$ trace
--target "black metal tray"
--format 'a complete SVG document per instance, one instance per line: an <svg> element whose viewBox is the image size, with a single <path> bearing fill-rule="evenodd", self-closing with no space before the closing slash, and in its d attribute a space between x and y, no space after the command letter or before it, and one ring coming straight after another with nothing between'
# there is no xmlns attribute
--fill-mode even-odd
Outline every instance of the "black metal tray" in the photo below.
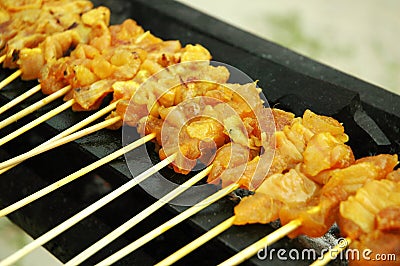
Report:
<svg viewBox="0 0 400 266"><path fill-rule="evenodd" d="M384 90L333 69L265 40L261 39L173 1L142 0L128 1L92 1L97 5L102 4L112 8L112 23L120 23L126 18L133 18L142 26L163 39L178 39L183 43L199 43L208 48L214 59L236 67L258 81L270 104L300 115L307 107L317 113L332 116L343 122L350 139L350 145L358 157L379 153L400 153L399 129L400 121L400 97ZM50 183L67 175L121 147L121 131L103 130L94 134L31 159L0 177L0 206L4 207ZM34 237L39 236L114 188L130 179L131 175L123 157L105 166L9 216L17 224ZM53 240L44 247L65 262L156 200L137 187L128 193ZM149 265L163 258L233 214L234 202L226 197L187 221L166 233L119 262L123 264ZM274 229L269 225L253 225L241 227L233 227L197 251L182 260L177 264L217 264ZM32 148L88 115L84 113L74 113L68 110L7 144L1 147L1 161ZM93 264L182 211L183 207L167 206L84 263ZM315 242L307 238L291 240L285 238L270 248L300 249L310 247L320 249L330 241ZM0 92L0 105L36 83L17 81ZM245 264L256 265L306 265L311 261L298 261L260 260L253 258ZM0 134L4 135L61 103L57 102L2 130ZM37 96L14 109L23 108L41 97ZM137 162L139 173L146 166L139 156ZM13 72L2 69L0 80ZM167 176L173 172L163 171ZM10 114L6 112L0 119ZM336 236L334 230L330 236Z"/></svg>

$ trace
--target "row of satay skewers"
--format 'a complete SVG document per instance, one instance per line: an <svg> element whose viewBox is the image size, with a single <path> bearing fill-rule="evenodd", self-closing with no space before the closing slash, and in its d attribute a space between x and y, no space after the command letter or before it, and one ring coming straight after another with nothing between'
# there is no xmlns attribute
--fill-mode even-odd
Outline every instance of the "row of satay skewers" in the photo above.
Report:
<svg viewBox="0 0 400 266"><path fill-rule="evenodd" d="M98 265L106 265L115 262L182 221L240 187L256 191L254 195L244 198L235 208L235 215L159 264L170 264L235 224L268 223L279 218L283 226L268 236L224 263L226 265L236 264L253 255L260 249L287 235L294 238L300 234L317 237L326 233L334 222L338 222L342 234L348 238L351 247L372 249L374 253L392 253L399 256L400 236L400 172L393 170L397 164L397 155L380 155L355 160L351 148L344 144L348 139L341 124L333 119L306 111L302 118L295 118L293 114L276 109L265 108L259 96L260 91L253 82L245 85L227 84L230 72L224 67L214 67L209 64L210 53L200 45L182 45L177 41L164 41L145 31L132 20L128 19L121 24L109 26L110 11L105 7L94 8L89 1L37 1L26 3L0 3L1 54L4 68L19 68L12 76L1 83L3 87L19 76L23 79L38 79L40 84L0 110L4 112L39 90L50 96L1 122L0 129L43 106L43 104L64 96L66 103L0 140L4 144L38 124L70 107L77 111L98 109L106 95L114 95L110 105L40 146L22 155L0 163L1 173L30 157L106 127L118 128L123 124L137 127L139 132L146 136L86 167L0 211L0 216L4 216L16 210L149 141L154 139L160 147L161 162L67 220L2 261L0 265L9 265L52 239L162 168L171 164L175 171L186 174L192 170L199 161L208 167L179 187L69 261L67 265L79 264L203 178L208 175L208 183L222 184L223 189L150 232ZM115 109L105 121L85 129L80 129Z"/></svg>

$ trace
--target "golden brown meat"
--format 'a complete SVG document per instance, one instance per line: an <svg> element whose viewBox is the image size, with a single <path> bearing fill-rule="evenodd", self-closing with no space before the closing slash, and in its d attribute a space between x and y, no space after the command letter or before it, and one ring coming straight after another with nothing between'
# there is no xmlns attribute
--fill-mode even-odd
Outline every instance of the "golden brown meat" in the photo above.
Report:
<svg viewBox="0 0 400 266"><path fill-rule="evenodd" d="M302 169L303 173L312 178L316 176L323 171L326 170L338 168L343 168L348 166L354 163L354 156L350 147L344 144L336 138L329 132L324 132L315 134L309 141L303 153L304 161L302 165ZM322 183L316 177L315 181Z"/></svg>
<svg viewBox="0 0 400 266"><path fill-rule="evenodd" d="M353 239L358 239L363 234L369 233L376 229L385 230L396 230L400 221L399 219L395 225L395 220L391 219L397 216L392 214L399 214L397 209L393 209L393 207L400 208L400 183L394 182L386 179L369 182L359 189L355 195L350 197L345 201L341 202L340 207L340 215L339 224L342 234ZM391 229L389 220L393 222L392 228Z"/></svg>
<svg viewBox="0 0 400 266"><path fill-rule="evenodd" d="M343 235L349 237L353 240L349 247L355 251L356 248L361 255L367 249L369 250L367 256L361 256L357 258L350 257L350 265L399 265L400 252L399 248L400 244L400 183L386 178L385 179L370 181L357 191L355 195L350 197L345 201L341 202L340 207L339 226Z"/></svg>
<svg viewBox="0 0 400 266"><path fill-rule="evenodd" d="M118 91L114 94L113 101L121 101L122 105L133 96L141 83L160 70L173 64L196 58L196 60L208 60L212 57L205 48L199 45L187 45L183 49L178 41L164 41L145 31L132 20L128 19L120 25L105 27L106 23L100 23L101 20L91 16L82 16L82 21L92 27L85 45L83 41L78 44L69 57L65 57L53 62L47 63L41 72L40 79L44 93L51 93L69 84L73 89L64 99L74 98L78 102L73 106L73 110L90 110L96 107L95 103L101 102L101 97L114 91L114 86L104 88L103 94L96 90L91 94L93 84L105 79L119 83L115 86ZM118 115L123 118L124 114L113 113L110 117ZM116 110L126 110L126 106L120 107ZM161 97L161 101L167 97ZM132 87L133 83L138 84ZM101 18L100 14L96 15Z"/></svg>
<svg viewBox="0 0 400 266"><path fill-rule="evenodd" d="M109 21L110 12L108 8L102 7L98 7L82 14L76 20L71 27L61 32L56 32L47 36L35 48L27 47L20 49L19 53L19 57L16 62L22 71L23 75L22 76L23 79L31 79L40 78L41 80L45 80L47 76L53 77L51 74L52 64L60 65L60 62L55 61L60 58L65 65L69 61L62 57L66 56L80 44L97 41L98 44L99 40L99 36L93 36L95 31L98 34L97 26L107 30L107 25ZM43 91L48 92L53 90L46 86L47 83L54 83L54 81L45 83ZM40 72L42 68L46 68L41 73ZM93 20L95 16L97 20Z"/></svg>
<svg viewBox="0 0 400 266"><path fill-rule="evenodd" d="M400 182L400 168L388 174L386 178L387 179L397 182Z"/></svg>
<svg viewBox="0 0 400 266"><path fill-rule="evenodd" d="M326 183L322 188L319 194L309 204L297 209L283 207L280 211L279 217L281 218L281 222L285 224L295 219L302 219L302 225L288 236L292 237L296 237L300 234L304 234L313 237L318 237L324 234L338 217L339 213L339 203L346 200L353 195L368 182L385 178L388 173L391 172L397 163L397 155L379 155L365 158L357 161L351 166L341 169L329 170L330 173Z"/></svg>
<svg viewBox="0 0 400 266"><path fill-rule="evenodd" d="M274 119L277 132L278 131L283 131L286 126L290 126L294 121L295 115L292 113L281 110L280 109L272 108L272 112Z"/></svg>
<svg viewBox="0 0 400 266"><path fill-rule="evenodd" d="M242 146L249 153L252 148L258 153L261 147L257 147L250 147L249 135L241 117L246 109L238 109L242 104L240 97L234 96L241 90L240 86L234 85L229 85L235 89L222 91L229 95L229 101L224 97L214 98L209 96L208 92L212 92L215 90L208 90L205 97L196 97L190 100L185 101L178 105L173 107L168 107L168 112L164 115L164 109L162 109L160 116L165 117L164 124L164 138L160 144L163 145L162 152L168 155L175 153L179 150L181 152L178 156L175 162L175 170L182 169L181 173L188 173L192 167L196 165L196 159L206 163L212 159L203 156L212 154L228 140L232 143ZM255 88L250 84L242 85L244 91L249 95L249 87ZM197 93L201 92L203 87L199 81L193 84L201 86ZM250 118L251 112L246 112L246 118ZM178 143L176 136L180 136ZM241 163L248 163L247 159ZM178 89L185 88L180 85ZM215 86L207 86L209 89ZM220 102L225 99L228 102Z"/></svg>
<svg viewBox="0 0 400 266"><path fill-rule="evenodd" d="M352 195L367 182L384 178L393 170L397 163L397 155L381 155L368 157L355 161L351 149L343 143L348 139L341 124L332 118L317 115L307 110L302 118L287 119L291 122L284 122L283 131L275 131L275 154L267 177L253 196L249 196L236 206L234 214L238 217L236 223L241 224L260 222L264 223L272 221L268 219L280 218L282 223L285 224L295 219L302 219L302 225L288 236L293 237L304 234L314 237L320 236L327 232L336 219L340 202L345 200ZM291 178L292 183L284 183L287 178ZM306 187L315 189L307 190ZM292 194L286 190L292 190ZM309 197L301 197L305 194ZM292 201L297 197L298 201ZM395 178L395 174L390 174ZM279 188L276 184L280 184Z"/></svg>
<svg viewBox="0 0 400 266"><path fill-rule="evenodd" d="M255 154L251 152L249 148L232 142L230 142L219 148L213 161L213 166L207 180L208 183L219 183L219 177L221 177L228 168L236 170L236 167L241 166L252 160L254 158ZM238 169L237 173L230 176L232 178L233 182L237 182L241 175L245 169Z"/></svg>
<svg viewBox="0 0 400 266"><path fill-rule="evenodd" d="M163 115L164 117L173 109L168 109L173 107L186 100L192 99L197 96L201 96L205 95L207 91L216 89L220 83L224 83L229 77L229 71L224 67L212 67L207 61L193 63L188 63L181 65L172 66L166 71L160 72L153 76L140 86L140 89L134 88L131 95L129 89L118 95L130 98L122 98L118 105L116 115L121 117L125 117L125 123L131 126L136 126L140 120L150 114L156 117ZM183 112L173 112L176 117L175 121L181 121L179 117L183 116ZM141 74L141 71L146 63L146 60L137 74ZM138 78L143 80L142 76L135 76L134 81ZM210 82L198 82L198 80L206 80ZM130 105L127 104L130 99Z"/></svg>
<svg viewBox="0 0 400 266"><path fill-rule="evenodd" d="M348 137L344 132L344 128L338 121L331 117L326 116L318 115L309 110L306 110L303 115L303 125L307 128L311 130L312 132L317 133L328 132L340 141L344 143L348 141Z"/></svg>
<svg viewBox="0 0 400 266"><path fill-rule="evenodd" d="M293 168L300 163L302 172L318 182L319 180L313 176L324 170L345 167L354 162L354 158L351 149L342 142L328 132L320 132L314 129L315 133L305 126L302 118L294 118L294 115L280 110L271 109L274 119L276 128L280 128L284 131L276 131L266 146L258 144L255 148L262 146L266 152L259 157L262 162L270 170L264 170L264 176L254 176L253 178L243 177L242 179L234 178L235 175L227 174L221 177L223 184L230 184L237 181L243 187L249 189L257 188L265 178L274 174L283 173ZM304 116L312 117L314 126L308 126L312 129L318 126L318 122L324 125L328 122L336 126L328 126L327 130L332 132L340 137L342 127L336 120L317 115L310 111L306 111ZM258 128L254 139L250 130L248 130L248 134L252 140L260 142L260 129ZM334 128L339 124L339 130ZM238 167L238 171L245 166ZM232 172L232 169L226 173Z"/></svg>
<svg viewBox="0 0 400 266"><path fill-rule="evenodd" d="M36 48L49 37L55 34L70 30L74 28L79 29L82 27L81 16L92 9L93 5L90 1L46 1L40 4L40 7L32 6L24 8L11 14L9 20L0 25L0 29L5 33L1 35L0 44L1 54L5 54L6 58L3 64L4 67L15 68L19 66L20 53L22 49ZM27 72L27 76L22 76L27 79L34 75ZM25 55L23 59L29 56L29 52L25 52ZM69 43L64 44L58 41L58 44L65 45ZM47 47L50 41L47 41ZM47 56L52 56L55 54L51 54Z"/></svg>
<svg viewBox="0 0 400 266"><path fill-rule="evenodd" d="M292 169L285 174L275 174L267 178L256 190L254 195L244 198L235 208L235 224L240 225L250 223L269 223L279 218L279 210L284 206L295 209L298 205L305 206L308 202L320 189L319 185L314 182L301 173L298 166L297 169ZM257 207L249 207L254 203ZM265 204L261 202L265 200ZM263 218L260 220L256 220L259 218Z"/></svg>

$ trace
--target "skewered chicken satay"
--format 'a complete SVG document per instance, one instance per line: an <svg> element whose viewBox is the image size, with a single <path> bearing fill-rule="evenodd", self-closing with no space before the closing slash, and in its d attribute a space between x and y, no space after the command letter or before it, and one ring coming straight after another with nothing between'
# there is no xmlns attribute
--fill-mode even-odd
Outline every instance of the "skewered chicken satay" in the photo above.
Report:
<svg viewBox="0 0 400 266"><path fill-rule="evenodd" d="M102 99L115 90L114 101L124 99L129 100L135 91L136 87L153 74L170 65L187 60L209 60L211 57L208 51L200 45L187 45L183 49L178 41L164 41L145 31L132 20L128 19L120 25L115 25L98 32L98 36L90 40L88 44L79 44L69 57L65 57L45 66L41 73L40 80L45 94L51 93L67 85L71 85L72 89L65 99L75 98L76 102L72 108L77 111L96 109L101 103Z"/></svg>
<svg viewBox="0 0 400 266"><path fill-rule="evenodd" d="M19 30L34 24L40 13L42 5L42 1L36 1L33 3L16 2L6 1L2 1L0 4L0 27L2 34L0 37L0 50L3 50L8 41L17 35Z"/></svg>
<svg viewBox="0 0 400 266"><path fill-rule="evenodd" d="M268 223L280 218L282 225L286 224L296 219L300 219L302 222L299 228L288 235L293 238L301 234L307 235L313 237L319 237L326 233L332 225L337 219L338 209L340 202L355 194L358 189L368 182L381 179L385 177L387 173L391 171L397 163L397 155L379 155L356 161L353 165L345 168L330 170L331 176L325 185L321 185L302 174L300 165L294 169L285 174L277 174L267 178L254 195L243 199L235 208L235 214L236 218L234 223L240 225L250 223ZM291 195L299 197L298 201L292 200Z"/></svg>
<svg viewBox="0 0 400 266"><path fill-rule="evenodd" d="M44 0L46 1L40 0L34 0L18 1L8 0L4 0L0 3L0 7L10 12L14 12L19 11L26 9L40 8L42 6L43 2L50 2L53 0Z"/></svg>
<svg viewBox="0 0 400 266"><path fill-rule="evenodd" d="M397 155L391 155L384 154L380 155L367 157L355 161L354 165L341 169L328 170L324 174L324 180L328 180L318 195L311 200L307 205L295 209L284 206L281 210L279 216L283 225L293 220L299 217L302 221L302 225L296 230L291 233L288 237L296 237L300 234L305 234L312 237L317 237L321 236L328 231L332 224L337 220L339 204L350 196L355 194L358 189L368 182L385 178L387 174L391 172L398 162ZM310 211L311 208L315 211Z"/></svg>
<svg viewBox="0 0 400 266"><path fill-rule="evenodd" d="M321 171L351 164L354 160L352 152L350 148L339 141L329 132L322 132L323 128L329 129L329 126L313 127L309 120L316 122L325 123L328 119L323 116L319 116L307 110L304 114L302 119L297 118L287 122L283 127L283 131L279 131L275 132L276 149L274 158L271 167L265 180L256 190L254 195L243 199L235 209L235 224L258 223L268 223L273 221L280 217L279 210L285 206L292 209L296 207L305 205L311 201L321 189L321 185L304 173L304 169L317 169ZM306 160L309 151L314 151L314 156L320 156L329 160L319 160L320 167L314 167L315 161ZM329 120L328 125L337 125L331 128L331 132L341 132L339 136L343 137L343 132L339 123ZM229 175L222 176L223 184L230 184ZM249 189L252 179L245 187ZM343 151L336 155L336 150ZM278 121L282 119L277 116ZM314 174L319 172L313 171Z"/></svg>
<svg viewBox="0 0 400 266"><path fill-rule="evenodd" d="M275 174L280 174L292 169L301 163L300 170L310 178L318 182L315 177L318 173L328 169L344 167L349 165L354 162L354 157L350 148L344 143L348 138L344 131L343 126L332 118L318 115L306 109L303 118L294 118L293 114L276 109L272 109L272 112L277 130L273 137L273 147L263 147L267 150L274 149L274 154L270 168L265 176L254 175L254 177L244 176L238 182L237 178L232 178L232 170L223 175L219 176L212 170L209 176L209 181L220 178L224 186L232 183L239 182L243 188L254 190L261 184L264 179ZM268 161L271 152L265 152L261 155L260 160ZM221 154L219 158L229 157L229 154L225 155ZM213 162L218 165L218 161ZM318 156L318 160L314 159Z"/></svg>
<svg viewBox="0 0 400 266"><path fill-rule="evenodd" d="M54 56L63 56L68 50L71 44L71 39L75 42L84 41L87 33L81 19L82 14L89 12L94 7L90 1L49 1L42 4L39 8L27 9L11 14L10 19L0 25L4 32L0 40L1 54L7 55L2 67L13 68L20 67L23 61L19 60L21 56L21 50L28 49L25 54L31 49L38 48L33 50L36 54L40 48L44 54L45 59L50 60ZM58 42L59 47L48 47L55 41L50 38L54 35L58 35L55 40L63 39L67 42ZM23 79L34 79L38 76L23 70ZM101 7L102 10L109 13L108 9ZM34 73L38 74L38 68ZM101 21L101 16L97 18ZM54 53L56 48L57 55Z"/></svg>
<svg viewBox="0 0 400 266"><path fill-rule="evenodd" d="M102 31L107 30L107 26L109 22L110 13L107 7L99 7L82 14L79 21L74 22L66 31L58 32L46 37L36 48L24 48L20 50L17 63L21 70L23 79L33 79L40 78L40 71L47 65L51 65L61 58L62 59L72 51L80 44L91 42L99 39Z"/></svg>
<svg viewBox="0 0 400 266"><path fill-rule="evenodd" d="M79 111L84 110L90 110L98 107L93 103L101 103L99 95L103 95L114 92L113 102L123 100L129 101L130 97L135 93L137 87L153 74L168 66L168 64L163 65L159 64L154 55L156 53L161 53L161 57L167 53L172 53L176 56L188 48L189 45L174 52L168 52L180 46L179 42L172 41L168 41L158 45L157 50L152 50L148 51L147 47L137 48L141 45L131 45L112 47L103 51L101 56L94 58L91 64L83 71L82 76L77 76L77 71L74 71L75 75L72 87L77 89L72 90L69 96L75 99L77 104L73 106L73 110ZM82 85L81 79L87 82L86 75L88 75L94 80L99 80L89 85ZM207 50L198 45L195 47L201 47L202 51L207 51L208 55L204 56L203 55L197 56L197 60L209 60L210 56ZM81 86L75 85L75 82ZM106 54L108 50L110 54ZM106 80L110 81L107 84Z"/></svg>
<svg viewBox="0 0 400 266"><path fill-rule="evenodd" d="M327 121L326 117L318 116L307 111L303 117L302 124L313 130L314 135L307 141L303 137L303 145L300 141L297 147L304 147L303 160L296 167L283 174L279 173L268 177L256 191L254 195L244 199L235 208L235 224L242 224L259 222L268 223L280 217L282 225L299 218L302 220L302 225L288 236L295 237L300 234L304 234L314 237L322 236L330 227L336 219L337 211L340 202L345 200L364 184L368 181L383 178L391 171L397 163L397 155L384 155L374 156L361 159L352 164L354 160L351 150L340 141L333 137L332 133L342 139L346 139L343 131L338 129L340 124L331 121L325 126L316 128L317 123L310 123L309 118L315 122L319 120L323 123ZM289 195L303 195L307 195L302 201L293 204ZM292 123L292 127L285 127L287 133L295 124L298 130L298 121ZM321 132L323 127L333 133ZM303 129L295 132L308 132ZM314 157L319 160L307 160ZM337 126L331 127L327 126L332 124ZM279 156L279 145L277 151Z"/></svg>
<svg viewBox="0 0 400 266"><path fill-rule="evenodd" d="M38 47L31 48L26 47L21 49L24 45L15 49L13 63L18 64L23 72L23 79L32 79L37 78L41 68L40 78L42 90L45 94L50 94L68 85L74 89L66 96L65 100L75 98L74 110L91 110L97 108L105 96L113 91L112 84L117 81L133 79L139 69L139 78L135 80L141 82L156 72L169 65L190 60L209 60L211 57L208 51L199 45L187 45L183 49L178 41L168 41L164 42L150 33L145 31L132 20L128 19L123 24L107 27L109 20L109 10L101 7L85 13L80 17L73 16L74 12L79 13L77 8L62 21L65 25L71 21L67 31L57 32L45 38ZM37 10L38 14L52 14L59 20L63 13L55 12L63 8L52 10L52 2L46 2ZM32 19L31 29L37 30L42 27ZM21 23L30 18L24 14L19 14ZM71 56L63 57L72 50ZM79 0L71 3L80 4ZM18 28L17 25L9 29ZM114 98L118 99L118 93Z"/></svg>
<svg viewBox="0 0 400 266"><path fill-rule="evenodd" d="M11 17L11 15L9 11L4 8L4 7L0 5L0 25L2 25L4 23L9 21Z"/></svg>
<svg viewBox="0 0 400 266"><path fill-rule="evenodd" d="M125 123L132 126L138 126L141 134L157 133L157 143L162 147L159 152L161 159L179 150L180 152L173 166L175 171L186 174L197 164L198 160L205 165L214 158L208 157L213 155L216 149L228 142L236 143L231 147L238 147L243 146L243 158L248 159L246 154L258 154L261 147L261 126L257 124L255 110L263 110L262 101L259 95L260 91L254 83L242 85L234 84L218 84L228 80L228 71L223 67L212 67L207 62L189 63L190 72L180 67L168 69L168 74L165 78L161 75L145 83L146 88L140 88L131 101L130 105L125 108L117 109L117 112L124 112ZM175 78L170 77L171 72L175 72ZM201 82L206 80L214 82Z"/></svg>
<svg viewBox="0 0 400 266"><path fill-rule="evenodd" d="M169 67L166 75L158 71L163 68L158 63L146 59L134 79L123 82L117 82L113 84L113 102L118 101L117 109L108 118L117 116L124 117L124 123L130 126L136 127L142 118L142 124L149 115L149 121L153 121L153 126L148 125L146 130L157 132L159 142L161 142L160 128L156 124L162 125L162 121L173 107L184 101L197 96L203 96L206 91L217 88L217 84L225 83L229 77L229 71L223 66L214 67L209 64L211 57L207 50L199 45L188 45L179 51L177 60L185 64ZM189 63L191 58L196 58L200 61ZM115 125L114 129L119 128L123 123ZM210 82L199 83L198 80L206 80Z"/></svg>
<svg viewBox="0 0 400 266"><path fill-rule="evenodd" d="M381 265L382 262L386 265L398 265L400 256L400 189L400 184L398 179L400 176L400 169L388 175L385 179L371 181L358 190L354 196L350 196L347 200L340 203L340 212L338 222L340 228L341 234L353 240L348 248L359 250L360 254L365 254L365 250L371 251L365 256L349 256L350 265ZM376 260L377 257L382 255L381 260ZM389 255L393 256L390 258L386 257Z"/></svg>
<svg viewBox="0 0 400 266"><path fill-rule="evenodd" d="M183 125L195 111L197 116L204 114L210 110L215 104L222 102L212 97L207 97L208 102L202 102L205 98L192 101L198 96L204 96L206 92L218 89L218 84L226 82L229 77L229 71L224 67L214 67L210 65L208 61L198 61L200 62L189 63L173 66L169 68L164 72L159 72L150 79L139 89L130 102L126 98L119 102L116 111L113 115L118 115L124 117L124 122L130 126L138 126L140 132L147 134L154 132L157 134L157 141L160 146L163 142L161 135L162 124L167 121L170 136L175 133L182 138L186 138L189 142L186 143L186 148L192 147L192 142L200 141L197 137L190 138L186 129L182 131L186 133L180 136L178 128ZM207 119L209 123L208 132L211 138L217 141L220 145L224 143L225 138L220 134L222 130L220 125L214 119ZM186 101L190 102L185 108L175 107ZM202 119L198 119L193 125L201 126L203 123ZM198 146L194 145L192 150L198 151ZM168 140L164 140L167 145L171 142ZM209 82L200 82L205 79ZM159 154L165 154L161 150Z"/></svg>
<svg viewBox="0 0 400 266"><path fill-rule="evenodd" d="M217 147L224 143L230 138L236 143L249 146L256 141L250 140L245 136L247 132L258 131L251 124L251 119L255 118L254 110L262 108L262 101L259 96L260 91L255 84L240 85L236 84L224 84L229 77L229 71L224 67L216 67L210 66L208 61L185 64L168 68L166 72L154 76L141 87L133 97L129 106L126 98L120 101L115 114L125 117L124 122L131 126L138 126L144 129L144 133L156 132L159 145L169 143L162 143L161 134L161 125L166 122L172 126L166 135L173 136L177 134L183 143L181 148L190 160L200 157L199 143L206 138L213 140L217 143ZM194 57L198 53L203 54L201 47L187 46L179 61L183 62ZM202 96L197 100L190 102L190 108L183 108L175 106L198 96ZM199 118L184 125L185 121L189 121L194 109L197 116L208 116L208 118ZM227 114L228 109L237 114L236 118ZM160 152L161 158L165 155L165 151L161 148ZM248 126L238 129L240 123ZM121 91L120 95L130 95ZM181 172L188 172L188 168ZM260 144L260 136L257 136ZM170 116L169 121L166 116ZM205 80L210 82L201 82ZM179 131L182 126L183 130ZM255 149L259 149L254 145Z"/></svg>

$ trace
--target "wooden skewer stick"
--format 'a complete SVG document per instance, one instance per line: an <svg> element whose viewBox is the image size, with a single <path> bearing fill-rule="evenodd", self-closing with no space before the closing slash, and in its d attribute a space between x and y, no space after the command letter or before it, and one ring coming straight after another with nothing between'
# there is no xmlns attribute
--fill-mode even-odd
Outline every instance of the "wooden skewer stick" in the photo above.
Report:
<svg viewBox="0 0 400 266"><path fill-rule="evenodd" d="M71 134L81 129L99 118L103 116L111 111L116 108L117 102L115 102L100 110L81 121L53 137L35 148L30 151L37 151L52 142L58 140ZM18 162L17 164L15 164L0 170L0 174L1 174L9 170L19 164Z"/></svg>
<svg viewBox="0 0 400 266"><path fill-rule="evenodd" d="M5 60L6 56L7 55L4 55L0 57L0 64Z"/></svg>
<svg viewBox="0 0 400 266"><path fill-rule="evenodd" d="M0 90L2 89L14 80L19 77L22 73L22 71L20 70L16 70L15 72L0 82Z"/></svg>
<svg viewBox="0 0 400 266"><path fill-rule="evenodd" d="M168 230L181 222L202 210L216 201L227 195L240 186L237 184L232 184L215 193L204 200L196 204L190 208L176 216L170 220L158 227L148 233L107 258L96 265L97 266L101 266L110 265L137 249Z"/></svg>
<svg viewBox="0 0 400 266"><path fill-rule="evenodd" d="M0 114L3 113L21 102L26 99L33 95L41 90L41 85L39 84L30 89L11 101L0 108Z"/></svg>
<svg viewBox="0 0 400 266"><path fill-rule="evenodd" d="M210 170L211 172L212 164L205 169L175 189L170 192L147 208L139 213L129 220L85 250L71 260L66 263L65 266L77 265L81 263L120 236L140 222L152 214L166 204L181 194L209 174Z"/></svg>
<svg viewBox="0 0 400 266"><path fill-rule="evenodd" d="M323 266L327 265L330 261L336 258L342 251L346 249L349 244L350 246L350 244L352 240L351 238L342 238L337 245L324 254L322 259L317 260L310 265L313 266Z"/></svg>
<svg viewBox="0 0 400 266"><path fill-rule="evenodd" d="M291 232L298 228L302 224L301 220L296 219L281 227L270 234L249 246L235 255L229 259L218 265L221 266L226 266L237 265L253 256L260 250L274 243L284 237Z"/></svg>
<svg viewBox="0 0 400 266"><path fill-rule="evenodd" d="M152 133L117 151L93 163L70 175L42 189L28 196L5 208L0 211L0 218L42 197L64 185L87 173L95 169L100 166L105 164L114 159L122 155L131 149L131 150L145 143L155 137ZM59 140L63 141L64 139Z"/></svg>
<svg viewBox="0 0 400 266"><path fill-rule="evenodd" d="M90 127L86 128L60 139L47 144L39 149L34 149L13 158L0 163L0 169L4 169L16 164L20 163L25 160L37 155L54 148L70 142L87 135L109 126L121 120L121 117L115 117L102 122L101 122Z"/></svg>
<svg viewBox="0 0 400 266"><path fill-rule="evenodd" d="M52 94L51 94L45 98L35 103L15 114L0 122L0 129L18 120L44 106L58 98L62 96L70 90L71 86L69 85L65 87Z"/></svg>
<svg viewBox="0 0 400 266"><path fill-rule="evenodd" d="M0 262L0 266L11 265L35 249L49 241L63 232L88 216L107 204L132 188L144 180L168 165L175 159L176 155L175 154L168 157L136 177L87 207L78 213L41 236ZM150 139L149 135L117 151L118 155L116 158L122 155L132 149L145 143L144 138ZM93 166L93 170L107 162L104 160L101 164ZM155 134L150 137L154 138ZM99 162L105 158L98 161Z"/></svg>
<svg viewBox="0 0 400 266"><path fill-rule="evenodd" d="M13 139L19 136L29 130L46 121L69 108L76 102L73 98L54 109L39 117L31 122L27 124L15 131L0 139L0 146L4 145L4 144Z"/></svg>
<svg viewBox="0 0 400 266"><path fill-rule="evenodd" d="M180 249L166 258L155 265L156 266L164 266L171 265L188 254L215 237L223 232L232 226L235 218L235 216L232 216L223 222L213 228L206 233L201 236Z"/></svg>
<svg viewBox="0 0 400 266"><path fill-rule="evenodd" d="M256 254L260 250L266 247L271 245L287 235L301 226L303 221L300 219L295 219L271 233L265 237L254 243L222 263L217 266L226 266L237 265ZM316 206L311 208L306 212L313 213L320 211L320 206Z"/></svg>
<svg viewBox="0 0 400 266"><path fill-rule="evenodd" d="M119 101L115 101L117 102L112 103L100 110L94 113L93 114L74 125L55 136L50 139L39 146L45 145L51 143L51 142L65 137L73 133L87 125L91 123L115 109ZM121 117L118 121L122 119Z"/></svg>

